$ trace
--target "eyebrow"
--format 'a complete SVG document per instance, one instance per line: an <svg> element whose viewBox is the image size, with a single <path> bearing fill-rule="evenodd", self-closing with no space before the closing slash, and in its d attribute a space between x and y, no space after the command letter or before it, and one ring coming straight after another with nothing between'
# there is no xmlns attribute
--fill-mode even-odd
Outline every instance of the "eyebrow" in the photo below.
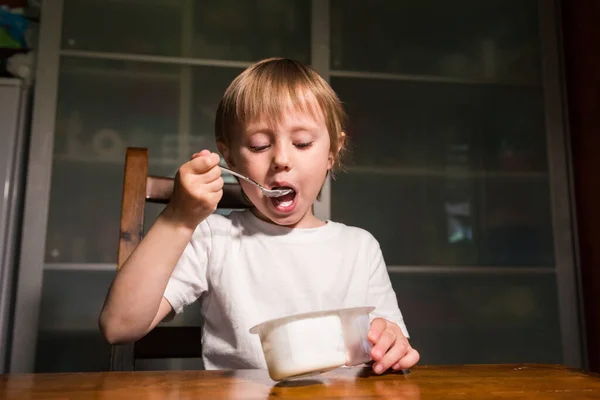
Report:
<svg viewBox="0 0 600 400"><path fill-rule="evenodd" d="M246 128L246 132L251 135L253 134L260 133L271 134L275 133L275 129L269 126L269 124L263 123L259 124L251 124ZM310 132L315 132L319 127L315 124L295 124L290 127L289 130L291 133L295 133L303 131Z"/></svg>
<svg viewBox="0 0 600 400"><path fill-rule="evenodd" d="M251 135L258 133L263 133L270 134L274 132L274 130L267 124L251 124L246 127L246 132Z"/></svg>
<svg viewBox="0 0 600 400"><path fill-rule="evenodd" d="M302 124L300 125L293 125L290 130L293 133L300 131L308 131L312 132L318 129L318 126L315 124L309 124L311 125L306 124Z"/></svg>

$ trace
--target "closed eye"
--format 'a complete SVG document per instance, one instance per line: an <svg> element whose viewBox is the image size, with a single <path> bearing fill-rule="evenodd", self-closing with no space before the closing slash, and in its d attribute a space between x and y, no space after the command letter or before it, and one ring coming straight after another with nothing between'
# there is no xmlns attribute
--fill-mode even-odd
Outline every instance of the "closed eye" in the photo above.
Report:
<svg viewBox="0 0 600 400"><path fill-rule="evenodd" d="M310 147L313 143L314 142L308 142L306 143L299 143L295 144L296 147L300 149L305 149Z"/></svg>
<svg viewBox="0 0 600 400"><path fill-rule="evenodd" d="M264 146L249 146L249 149L253 152L260 152L265 150L269 148L271 146L267 145L262 145Z"/></svg>

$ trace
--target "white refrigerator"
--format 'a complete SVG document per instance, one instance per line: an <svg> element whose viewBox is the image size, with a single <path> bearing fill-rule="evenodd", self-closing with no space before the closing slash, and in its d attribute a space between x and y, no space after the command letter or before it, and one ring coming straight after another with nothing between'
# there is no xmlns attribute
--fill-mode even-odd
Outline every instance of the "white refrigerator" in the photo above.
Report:
<svg viewBox="0 0 600 400"><path fill-rule="evenodd" d="M6 78L0 78L0 374L8 371L9 353L11 337L11 328L13 316L15 288L18 275L18 247L20 243L23 209L23 197L27 148L27 137L28 129L26 125L28 108L28 90L20 79Z"/></svg>

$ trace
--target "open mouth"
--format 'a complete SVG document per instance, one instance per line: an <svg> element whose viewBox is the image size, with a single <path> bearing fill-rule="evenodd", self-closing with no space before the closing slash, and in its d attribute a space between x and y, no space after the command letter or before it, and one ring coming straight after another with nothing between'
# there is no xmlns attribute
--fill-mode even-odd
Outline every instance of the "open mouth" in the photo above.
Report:
<svg viewBox="0 0 600 400"><path fill-rule="evenodd" d="M291 190L291 192L282 196L270 198L273 204L277 209L283 211L287 210L295 205L296 193L295 189L289 186L276 186L271 189L283 189L283 190L287 189Z"/></svg>

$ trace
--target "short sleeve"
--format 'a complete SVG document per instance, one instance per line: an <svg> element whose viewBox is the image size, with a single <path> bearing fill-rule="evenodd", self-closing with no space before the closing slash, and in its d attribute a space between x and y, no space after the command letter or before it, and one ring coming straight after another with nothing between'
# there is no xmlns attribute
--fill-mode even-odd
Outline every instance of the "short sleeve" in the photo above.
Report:
<svg viewBox="0 0 600 400"><path fill-rule="evenodd" d="M206 220L199 224L192 237L178 261L170 278L164 293L164 297L170 304L176 313L181 313L184 307L194 302L208 289L207 276L207 271L212 242L210 226Z"/></svg>
<svg viewBox="0 0 600 400"><path fill-rule="evenodd" d="M368 292L368 304L377 307L371 314L371 320L380 317L396 323L404 334L408 339L409 335L399 308L396 295L393 289L379 244L375 238L371 237L370 246L371 244L370 255L370 274Z"/></svg>

